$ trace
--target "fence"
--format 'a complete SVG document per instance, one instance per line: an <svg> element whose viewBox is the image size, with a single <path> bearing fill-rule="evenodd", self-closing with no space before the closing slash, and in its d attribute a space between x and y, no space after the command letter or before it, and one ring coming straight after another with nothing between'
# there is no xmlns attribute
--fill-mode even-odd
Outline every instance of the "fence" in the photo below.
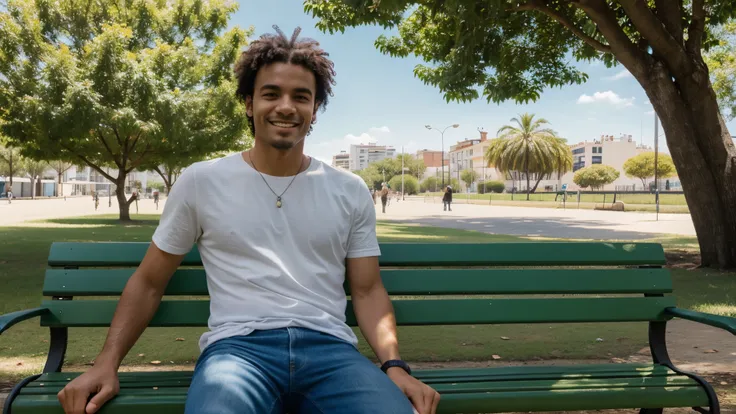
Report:
<svg viewBox="0 0 736 414"><path fill-rule="evenodd" d="M527 193L490 193L486 194L468 193L453 193L453 203L489 204L497 203L501 205L506 204L522 205L529 203L538 206L568 208L610 208L615 202L623 202L628 210L654 210L656 205L656 193L641 191L589 191L579 192L542 192L530 193L527 201ZM673 212L687 212L687 205L683 191L661 191L659 195L659 206L672 206L667 209ZM424 202L441 202L442 193L425 193Z"/></svg>

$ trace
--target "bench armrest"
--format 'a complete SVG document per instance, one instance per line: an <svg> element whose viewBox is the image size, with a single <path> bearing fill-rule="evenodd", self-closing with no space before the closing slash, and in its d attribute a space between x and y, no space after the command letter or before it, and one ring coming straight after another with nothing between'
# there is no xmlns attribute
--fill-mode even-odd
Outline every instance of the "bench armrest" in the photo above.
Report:
<svg viewBox="0 0 736 414"><path fill-rule="evenodd" d="M668 308L664 311L669 315L709 325L715 327L723 329L735 335L736 335L736 318L716 315L694 311L677 308Z"/></svg>
<svg viewBox="0 0 736 414"><path fill-rule="evenodd" d="M36 308L14 312L4 315L0 315L0 334L1 334L15 324L34 317L45 314L49 311L47 308Z"/></svg>

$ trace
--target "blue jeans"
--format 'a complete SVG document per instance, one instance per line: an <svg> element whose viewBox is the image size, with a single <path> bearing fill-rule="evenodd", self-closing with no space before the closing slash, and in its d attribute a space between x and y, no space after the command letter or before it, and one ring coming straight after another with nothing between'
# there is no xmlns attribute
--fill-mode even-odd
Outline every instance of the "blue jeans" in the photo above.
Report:
<svg viewBox="0 0 736 414"><path fill-rule="evenodd" d="M205 348L196 365L186 402L185 414L273 414L277 413L304 414L413 414L411 402L386 375L351 344L331 335L307 329L291 327L273 330L257 331L249 335L227 338L216 342Z"/></svg>

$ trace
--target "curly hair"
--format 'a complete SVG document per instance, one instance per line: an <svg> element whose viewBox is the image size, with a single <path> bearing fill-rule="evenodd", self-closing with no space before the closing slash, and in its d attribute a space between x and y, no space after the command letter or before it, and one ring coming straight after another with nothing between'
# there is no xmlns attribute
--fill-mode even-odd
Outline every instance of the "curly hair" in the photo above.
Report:
<svg viewBox="0 0 736 414"><path fill-rule="evenodd" d="M335 83L334 63L328 58L329 54L319 47L319 43L312 39L297 39L302 28L297 27L290 39L278 27L274 25L277 34L266 34L251 43L238 59L234 69L238 84L236 94L244 103L247 96L253 96L254 92L256 75L261 68L272 63L288 63L303 66L314 74L316 82L315 101L318 109L324 110L332 94L332 87ZM253 118L248 115L248 121L251 132L255 135L255 129Z"/></svg>

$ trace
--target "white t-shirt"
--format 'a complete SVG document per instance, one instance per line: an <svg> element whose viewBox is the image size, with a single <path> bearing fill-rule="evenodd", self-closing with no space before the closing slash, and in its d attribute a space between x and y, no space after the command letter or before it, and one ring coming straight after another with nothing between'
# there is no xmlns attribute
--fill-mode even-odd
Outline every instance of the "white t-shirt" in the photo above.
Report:
<svg viewBox="0 0 736 414"><path fill-rule="evenodd" d="M220 159L195 163L184 171L174 185L167 199L160 223L153 236L153 241L161 250L173 254L186 254L197 243L206 273L210 299L209 331L203 334L199 343L201 350L214 342L227 337L250 334L254 330L274 329L292 326L307 328L334 335L355 345L358 339L345 323L346 297L343 286L346 270L345 259L380 255L375 228L375 208L366 184L354 174L334 168L314 159L306 171L294 177L260 176L238 153ZM278 195L294 180L291 186L282 196L282 208L276 208L276 197L264 182L263 177Z"/></svg>

